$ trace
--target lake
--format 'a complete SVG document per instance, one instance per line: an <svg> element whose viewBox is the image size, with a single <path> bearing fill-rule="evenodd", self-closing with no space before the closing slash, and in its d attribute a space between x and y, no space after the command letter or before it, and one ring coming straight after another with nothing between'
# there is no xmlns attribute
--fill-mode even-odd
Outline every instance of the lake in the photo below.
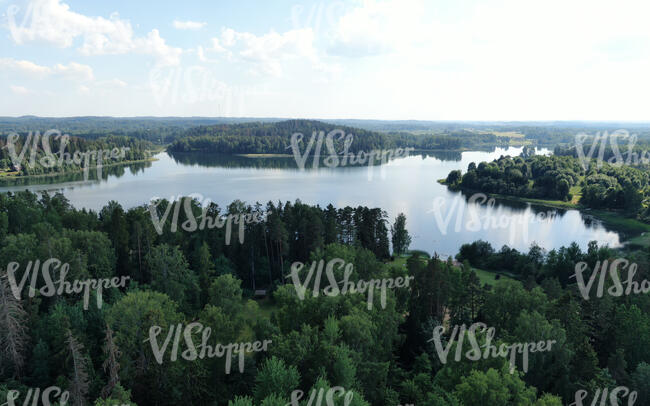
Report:
<svg viewBox="0 0 650 406"><path fill-rule="evenodd" d="M296 201L324 206L330 203L337 207L358 206L379 207L386 211L391 225L398 213L403 212L407 217L407 227L413 240L410 248L439 253L443 256L456 254L461 244L481 239L488 241L498 250L504 244L526 251L533 242L548 250L576 241L584 250L591 239L613 247L620 247L622 236L599 221L576 210L561 210L537 207L527 204L503 201L493 202L472 201L471 197L450 190L436 182L455 169L465 170L470 162L490 161L502 155L519 155L521 148L508 147L492 151L440 152L397 159L381 166L366 167L311 168L310 163L303 171L298 168L293 158L253 158L219 155L158 153L156 162L104 168L101 180L80 180L81 175L70 175L58 184L33 184L0 188L1 192L22 190L62 192L75 207L98 210L110 200L117 200L125 209L147 203L154 197L170 198L180 195L199 194L217 203L222 207L237 199L250 203L274 201Z"/></svg>

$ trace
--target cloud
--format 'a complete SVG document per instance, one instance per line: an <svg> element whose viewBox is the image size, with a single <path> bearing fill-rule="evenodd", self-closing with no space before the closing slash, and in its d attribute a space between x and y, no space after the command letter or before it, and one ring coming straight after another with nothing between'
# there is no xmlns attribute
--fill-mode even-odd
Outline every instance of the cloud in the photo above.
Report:
<svg viewBox="0 0 650 406"><path fill-rule="evenodd" d="M0 68L8 70L14 71L34 77L41 78L49 75L52 71L49 67L41 66L29 61L25 60L16 60L12 58L0 58Z"/></svg>
<svg viewBox="0 0 650 406"><path fill-rule="evenodd" d="M114 88L125 88L128 86L127 83L119 79L115 78L110 80L102 81L97 82L97 85L101 87Z"/></svg>
<svg viewBox="0 0 650 406"><path fill-rule="evenodd" d="M199 59L206 60L205 51L210 51L225 55L229 59L253 64L255 73L263 73L275 76L280 76L282 72L282 62L294 59L303 59L314 63L318 62L317 52L314 46L314 36L311 28L291 30L283 33L272 31L260 36L246 32L238 32L231 28L223 28L220 37L212 38L212 45L204 51L201 47L198 51Z"/></svg>
<svg viewBox="0 0 650 406"><path fill-rule="evenodd" d="M0 58L0 68L20 73L33 78L42 79L49 77L55 77L78 81L92 81L94 77L92 68L90 66L72 62L66 65L62 64L57 64L52 67L42 66L27 60L16 60L12 58Z"/></svg>
<svg viewBox="0 0 650 406"><path fill-rule="evenodd" d="M77 39L81 39L82 43L78 50L85 55L123 54L128 53L150 54L157 58L158 62L162 64L178 64L182 49L168 46L155 29L151 31L144 37L135 37L129 20L120 19L117 13L113 13L108 19L103 17L90 17L71 11L69 6L59 0L34 0L23 10L14 5L10 6L7 12L8 23L12 38L16 44L23 44L29 42L43 42L63 48L72 47Z"/></svg>
<svg viewBox="0 0 650 406"><path fill-rule="evenodd" d="M199 30L206 26L208 24L204 22L188 21L184 21L174 20L173 23L173 27L180 30Z"/></svg>
<svg viewBox="0 0 650 406"><path fill-rule="evenodd" d="M349 9L335 22L330 43L327 52L333 55L352 57L359 57L393 53L414 40L422 38L428 24L424 20L424 3L419 0L394 0L384 1L366 0L356 7Z"/></svg>
<svg viewBox="0 0 650 406"><path fill-rule="evenodd" d="M53 70L55 74L70 80L83 80L88 81L93 80L94 77L92 68L90 66L72 62L67 65L67 66L60 64L55 65Z"/></svg>
<svg viewBox="0 0 650 406"><path fill-rule="evenodd" d="M156 57L159 64L164 65L178 65L180 62L180 56L183 51L179 48L172 48L168 46L163 38L161 38L157 29L153 29L145 38L136 38L133 43L133 49L142 54L148 54Z"/></svg>
<svg viewBox="0 0 650 406"><path fill-rule="evenodd" d="M25 87L13 85L10 85L9 87L12 92L13 93L17 95L24 95L33 94L33 92Z"/></svg>

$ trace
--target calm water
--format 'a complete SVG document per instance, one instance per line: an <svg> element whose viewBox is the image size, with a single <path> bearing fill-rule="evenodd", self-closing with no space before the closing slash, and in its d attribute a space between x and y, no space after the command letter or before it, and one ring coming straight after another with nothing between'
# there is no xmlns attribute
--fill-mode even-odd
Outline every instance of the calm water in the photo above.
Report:
<svg viewBox="0 0 650 406"><path fill-rule="evenodd" d="M617 232L608 229L600 222L573 210L557 210L499 201L494 205L467 202L467 197L457 192L451 192L436 182L455 169L465 170L470 162L488 161L503 155L518 155L520 148L497 149L493 152L452 152L413 156L391 162L381 167L365 167L324 168L299 170L292 158L254 158L195 155L178 155L158 154L156 162L117 168L104 168L103 180L71 180L55 185L37 185L4 187L0 190L62 191L75 207L98 210L110 200L116 200L126 208L147 203L153 197L166 197L198 193L223 207L237 198L249 203L299 199L304 203L325 205L332 203L337 207L362 205L382 208L387 212L391 223L400 211L407 215L407 226L413 238L411 247L444 255L455 254L461 244L481 239L487 240L497 249L506 244L521 250L527 249L533 241L548 250L577 241L583 249L591 239L615 247L620 245L621 238Z"/></svg>

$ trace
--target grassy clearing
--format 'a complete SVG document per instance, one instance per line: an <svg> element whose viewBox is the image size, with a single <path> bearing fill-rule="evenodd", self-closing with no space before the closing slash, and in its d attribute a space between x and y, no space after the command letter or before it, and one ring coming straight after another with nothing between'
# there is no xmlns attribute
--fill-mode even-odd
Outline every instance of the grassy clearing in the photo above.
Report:
<svg viewBox="0 0 650 406"><path fill-rule="evenodd" d="M515 279L503 273L484 270L476 268L472 268L476 273L478 277L482 284L486 284L494 286L504 280L515 280ZM496 275L500 275L499 279L496 279Z"/></svg>
<svg viewBox="0 0 650 406"><path fill-rule="evenodd" d="M245 327L241 332L238 338L241 342L252 341L254 336L254 332L251 326L253 325L259 320L265 319L270 320L273 311L275 307L269 296L261 300L245 299L242 301L244 308L242 314L245 321Z"/></svg>
<svg viewBox="0 0 650 406"><path fill-rule="evenodd" d="M576 185L571 187L569 192L572 196L572 198L571 203L577 205L579 201L582 196L582 190L581 186Z"/></svg>
<svg viewBox="0 0 650 406"><path fill-rule="evenodd" d="M471 131L478 134L493 134L499 138L508 139L509 145L514 146L518 146L531 145L533 140L526 139L524 134L514 131L491 131L485 130L465 129Z"/></svg>
<svg viewBox="0 0 650 406"><path fill-rule="evenodd" d="M398 256L392 261L390 261L387 263L389 266L404 267L406 266L406 262L408 258L408 256Z"/></svg>
<svg viewBox="0 0 650 406"><path fill-rule="evenodd" d="M498 131L491 131L494 135L498 137L517 138L525 138L525 135L521 133L513 131L500 132Z"/></svg>
<svg viewBox="0 0 650 406"><path fill-rule="evenodd" d="M517 280L509 275L505 273L485 270L476 268L471 268L476 272L481 284L487 284L493 286L499 283L504 280ZM410 255L406 255L404 256L396 257L395 260L388 262L389 266L406 267L406 262ZM500 275L499 279L495 279L497 275Z"/></svg>
<svg viewBox="0 0 650 406"><path fill-rule="evenodd" d="M645 232L640 235L629 239L626 241L629 245L634 247L649 248L650 246L650 232Z"/></svg>

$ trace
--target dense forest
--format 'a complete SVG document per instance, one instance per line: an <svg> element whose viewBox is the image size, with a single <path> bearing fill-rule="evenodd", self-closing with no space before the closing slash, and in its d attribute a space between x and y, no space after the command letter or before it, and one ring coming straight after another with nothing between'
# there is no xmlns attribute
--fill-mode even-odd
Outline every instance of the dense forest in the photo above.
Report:
<svg viewBox="0 0 650 406"><path fill-rule="evenodd" d="M622 139L616 142L617 138L608 136L597 139L593 137L586 138L580 145L576 145L560 146L559 145L554 148L554 155L561 156L569 156L585 160L589 163L589 154L591 151L591 157L617 166L624 165L646 168L650 166L650 140L644 139L638 142L638 139Z"/></svg>
<svg viewBox="0 0 650 406"><path fill-rule="evenodd" d="M275 123L252 123L198 127L187 130L184 136L176 139L169 148L172 152L189 152L194 151L228 153L260 153L291 154L291 138L294 133L302 133L307 140L315 132L324 132L326 136L331 131L339 130L347 134L353 134L353 140L348 149L349 152L370 151L378 149L413 148L417 150L437 150L488 147L499 145L508 145L509 140L490 133L479 133L463 130L447 133L420 135L403 132L383 133L342 126L337 126L320 121L306 120L288 120ZM342 137L336 136L333 141L338 154L344 150ZM330 153L325 151L325 145L322 153Z"/></svg>
<svg viewBox="0 0 650 406"><path fill-rule="evenodd" d="M82 138L93 139L113 135L129 136L159 144L165 144L171 142L189 128L202 125L210 125L220 123L233 123L251 121L246 119L218 118L143 117L127 118L105 117L65 117L61 118L29 116L21 117L0 117L0 134L6 135L12 132L22 133L32 131L39 131L43 133L51 129L57 129L64 133Z"/></svg>
<svg viewBox="0 0 650 406"><path fill-rule="evenodd" d="M650 401L650 300L648 294L582 300L571 277L575 261L585 261L589 267L620 254L592 243L586 253L574 245L547 253L535 246L525 255L504 247L497 253L483 241L462 247L458 256L463 266L416 252L403 264L390 261L388 219L381 209L318 207L295 202L247 205L236 201L223 210L215 205L200 207L197 202L162 221L159 233L151 214L163 217L172 202L161 201L127 210L111 201L98 213L74 209L62 195L22 193L0 195L0 260L3 271L0 287L0 400L19 390L21 405L28 388L56 386L70 391L70 404L116 405L286 405L298 389L307 394L299 403L306 405L311 392L340 386L352 394L351 405L510 405L559 406L572 400L576 391L627 385L638 392L640 405ZM499 358L442 363L430 338L434 328L444 322L452 324L483 322L496 329L495 344L553 339L557 342L551 351L530 354L528 371L509 371L508 360ZM227 373L221 357L157 362L147 335L153 325L167 328L191 323L211 326L219 343L270 340L267 351L247 353L242 365ZM353 264L352 281L412 276L410 288L389 290L384 305L368 309L364 295L306 295L301 299L288 276L295 261L305 262L338 259ZM69 267L50 269L51 277L70 281L94 278L129 278L127 286L103 291L103 306L93 306L97 297L93 291L87 311L81 294L45 295L40 287L47 283L45 270L26 286L20 299L15 298L7 271L18 269L13 278L26 280L33 261L44 262L54 257ZM246 222L243 242L234 237L230 242L223 227L173 231L172 221L183 225L191 217L262 213L258 222ZM493 284L482 283L471 266L506 269L522 282L506 277ZM639 251L628 258L639 263L634 280L648 278L648 253ZM391 226L393 243L404 249L405 217ZM266 298L251 299L258 289L266 289ZM327 286L326 274L322 278L321 290ZM343 405L343 397L336 398L336 405Z"/></svg>
<svg viewBox="0 0 650 406"><path fill-rule="evenodd" d="M566 201L571 201L574 197L572 191L581 194L578 203L589 208L618 210L643 220L648 220L648 207L646 200L650 193L650 178L647 171L625 165L611 165L605 162L597 164L595 159L585 170L584 161L569 155L562 156L521 156L517 157L503 156L491 162L470 163L465 174L458 170L450 172L445 182L451 187L490 193L522 197Z"/></svg>

